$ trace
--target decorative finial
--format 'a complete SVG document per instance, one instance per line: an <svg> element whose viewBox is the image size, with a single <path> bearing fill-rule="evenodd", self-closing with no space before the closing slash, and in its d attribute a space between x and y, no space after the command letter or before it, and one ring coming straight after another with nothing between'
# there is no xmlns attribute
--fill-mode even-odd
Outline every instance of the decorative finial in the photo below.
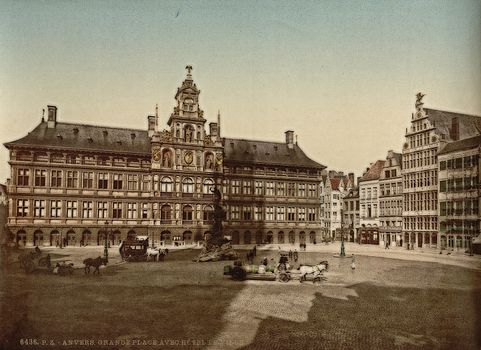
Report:
<svg viewBox="0 0 481 350"><path fill-rule="evenodd" d="M221 117L220 110L219 108L217 118L217 123L218 135L220 138L220 119Z"/></svg>
<svg viewBox="0 0 481 350"><path fill-rule="evenodd" d="M187 77L190 78L192 77L191 74L192 69L193 71L193 67L191 65L187 65L185 68L187 71Z"/></svg>
<svg viewBox="0 0 481 350"><path fill-rule="evenodd" d="M155 111L155 128L157 132L158 130L158 104L156 104Z"/></svg>
<svg viewBox="0 0 481 350"><path fill-rule="evenodd" d="M419 92L416 95L416 101L415 106L418 111L420 111L422 108L423 105L422 98L426 95Z"/></svg>
<svg viewBox="0 0 481 350"><path fill-rule="evenodd" d="M298 140L298 136L296 133L295 137L296 141L295 142L297 146Z"/></svg>
<svg viewBox="0 0 481 350"><path fill-rule="evenodd" d="M45 109L42 109L42 117L41 121L44 122L45 121L44 117L45 113Z"/></svg>

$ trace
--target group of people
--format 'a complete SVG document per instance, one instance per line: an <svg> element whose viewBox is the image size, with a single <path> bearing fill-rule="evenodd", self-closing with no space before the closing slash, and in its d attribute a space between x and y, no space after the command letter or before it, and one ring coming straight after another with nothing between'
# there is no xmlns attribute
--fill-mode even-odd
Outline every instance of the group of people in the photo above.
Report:
<svg viewBox="0 0 481 350"><path fill-rule="evenodd" d="M290 250L289 249L288 257L289 255L289 259L293 259L296 263L298 259L298 253L296 249L294 251Z"/></svg>

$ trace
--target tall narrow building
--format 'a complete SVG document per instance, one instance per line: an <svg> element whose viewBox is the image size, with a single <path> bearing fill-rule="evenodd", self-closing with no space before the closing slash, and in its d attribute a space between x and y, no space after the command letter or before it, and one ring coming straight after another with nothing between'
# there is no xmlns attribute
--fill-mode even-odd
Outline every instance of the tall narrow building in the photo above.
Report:
<svg viewBox="0 0 481 350"><path fill-rule="evenodd" d="M439 243L438 210L438 167L437 156L439 149L447 143L478 135L481 131L481 117L432 109L424 108L422 100L424 95L419 92L416 96L415 111L411 118L411 126L406 131L402 154L403 202L403 237L407 248L437 247Z"/></svg>

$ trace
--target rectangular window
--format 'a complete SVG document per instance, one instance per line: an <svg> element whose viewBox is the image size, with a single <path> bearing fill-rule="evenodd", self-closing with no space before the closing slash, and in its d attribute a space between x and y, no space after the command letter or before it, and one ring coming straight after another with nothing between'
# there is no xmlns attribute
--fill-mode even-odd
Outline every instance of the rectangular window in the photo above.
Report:
<svg viewBox="0 0 481 350"><path fill-rule="evenodd" d="M268 206L270 207L266 207L266 220L269 221L273 221L274 219L274 207Z"/></svg>
<svg viewBox="0 0 481 350"><path fill-rule="evenodd" d="M440 164L440 170L446 170L446 161L441 161Z"/></svg>
<svg viewBox="0 0 481 350"><path fill-rule="evenodd" d="M254 220L258 221L262 221L263 220L262 215L262 207L260 206L255 206L254 216Z"/></svg>
<svg viewBox="0 0 481 350"><path fill-rule="evenodd" d="M93 202L91 201L84 201L82 205L82 217L85 219L91 218L93 217L92 212L93 214Z"/></svg>
<svg viewBox="0 0 481 350"><path fill-rule="evenodd" d="M142 191L150 191L150 176L148 175L143 175L142 178Z"/></svg>
<svg viewBox="0 0 481 350"><path fill-rule="evenodd" d="M137 217L137 203L127 203L127 218L130 219L136 219Z"/></svg>
<svg viewBox="0 0 481 350"><path fill-rule="evenodd" d="M242 219L245 220L252 220L252 208L249 206L244 206L242 212Z"/></svg>
<svg viewBox="0 0 481 350"><path fill-rule="evenodd" d="M280 221L285 221L285 207L278 207L277 210L277 220Z"/></svg>
<svg viewBox="0 0 481 350"><path fill-rule="evenodd" d="M90 189L93 188L94 174L93 172L84 172L82 175L82 187L86 189Z"/></svg>
<svg viewBox="0 0 481 350"><path fill-rule="evenodd" d="M251 181L243 181L243 194L250 195L252 192L252 186Z"/></svg>
<svg viewBox="0 0 481 350"><path fill-rule="evenodd" d="M108 202L98 202L97 205L97 217L100 219L104 219L108 218Z"/></svg>
<svg viewBox="0 0 481 350"><path fill-rule="evenodd" d="M231 209L231 216L233 220L239 220L239 206L232 206Z"/></svg>
<svg viewBox="0 0 481 350"><path fill-rule="evenodd" d="M296 196L295 189L295 183L288 183L287 186L287 196L293 197Z"/></svg>
<svg viewBox="0 0 481 350"><path fill-rule="evenodd" d="M295 207L288 207L287 212L287 220L290 222L295 221Z"/></svg>
<svg viewBox="0 0 481 350"><path fill-rule="evenodd" d="M261 181L255 181L255 195L263 195L263 182Z"/></svg>
<svg viewBox="0 0 481 350"><path fill-rule="evenodd" d="M51 187L61 187L62 185L62 171L60 170L52 170L51 173Z"/></svg>
<svg viewBox="0 0 481 350"><path fill-rule="evenodd" d="M113 202L113 207L112 216L114 219L118 219L122 218L122 203L120 202Z"/></svg>
<svg viewBox="0 0 481 350"><path fill-rule="evenodd" d="M67 171L67 187L70 188L77 188L78 186L78 172L76 171Z"/></svg>
<svg viewBox="0 0 481 350"><path fill-rule="evenodd" d="M240 192L240 181L238 180L232 180L231 187L231 194L239 194Z"/></svg>
<svg viewBox="0 0 481 350"><path fill-rule="evenodd" d="M298 220L301 221L305 221L306 217L306 208L299 208L298 213Z"/></svg>
<svg viewBox="0 0 481 350"><path fill-rule="evenodd" d="M122 190L123 188L123 175L121 174L113 174L113 189L116 190Z"/></svg>
<svg viewBox="0 0 481 350"><path fill-rule="evenodd" d="M29 169L17 169L17 185L20 186L28 186L29 184Z"/></svg>
<svg viewBox="0 0 481 350"><path fill-rule="evenodd" d="M50 213L52 218L57 218L61 217L62 202L59 200L51 200L50 203Z"/></svg>
<svg viewBox="0 0 481 350"><path fill-rule="evenodd" d="M148 219L148 203L142 203L142 213L141 215L142 219Z"/></svg>
<svg viewBox="0 0 481 350"><path fill-rule="evenodd" d="M76 218L78 214L78 202L76 201L67 201L66 204L67 214L67 218Z"/></svg>
<svg viewBox="0 0 481 350"><path fill-rule="evenodd" d="M316 197L316 184L309 184L309 194L308 194L310 198Z"/></svg>
<svg viewBox="0 0 481 350"><path fill-rule="evenodd" d="M447 187L446 186L446 180L442 180L441 182L440 180L440 192L446 192Z"/></svg>
<svg viewBox="0 0 481 350"><path fill-rule="evenodd" d="M36 169L35 172L35 186L39 186L43 187L46 186L46 170Z"/></svg>
<svg viewBox="0 0 481 350"><path fill-rule="evenodd" d="M299 183L298 190L298 196L301 197L305 197L306 195L306 184L302 183L300 185Z"/></svg>
<svg viewBox="0 0 481 350"><path fill-rule="evenodd" d="M98 188L101 189L108 189L108 180L109 174L107 173L99 173L98 176Z"/></svg>
<svg viewBox="0 0 481 350"><path fill-rule="evenodd" d="M138 190L138 175L134 174L129 174L128 177L128 190L130 190L134 191Z"/></svg>
<svg viewBox="0 0 481 350"><path fill-rule="evenodd" d="M278 182L277 185L277 196L285 196L285 183L283 182Z"/></svg>
<svg viewBox="0 0 481 350"><path fill-rule="evenodd" d="M25 217L29 215L29 200L25 199L18 199L17 202L17 216L20 217Z"/></svg>
<svg viewBox="0 0 481 350"><path fill-rule="evenodd" d="M274 190L274 182L269 181L267 182L266 183L266 196L273 196L275 195Z"/></svg>
<svg viewBox="0 0 481 350"><path fill-rule="evenodd" d="M316 208L308 208L308 221L316 221Z"/></svg>
<svg viewBox="0 0 481 350"><path fill-rule="evenodd" d="M35 200L34 203L34 217L45 217L45 200Z"/></svg>

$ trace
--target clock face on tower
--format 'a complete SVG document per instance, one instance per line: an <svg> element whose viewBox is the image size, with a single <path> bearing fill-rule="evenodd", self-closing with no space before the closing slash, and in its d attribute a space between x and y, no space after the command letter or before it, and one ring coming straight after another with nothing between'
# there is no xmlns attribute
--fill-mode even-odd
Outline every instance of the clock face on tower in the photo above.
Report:
<svg viewBox="0 0 481 350"><path fill-rule="evenodd" d="M191 151L187 151L184 155L184 159L185 163L190 165L192 163L193 159L193 153Z"/></svg>
<svg viewBox="0 0 481 350"><path fill-rule="evenodd" d="M152 157L154 161L160 161L161 157L161 151L159 147L154 147L152 150Z"/></svg>

